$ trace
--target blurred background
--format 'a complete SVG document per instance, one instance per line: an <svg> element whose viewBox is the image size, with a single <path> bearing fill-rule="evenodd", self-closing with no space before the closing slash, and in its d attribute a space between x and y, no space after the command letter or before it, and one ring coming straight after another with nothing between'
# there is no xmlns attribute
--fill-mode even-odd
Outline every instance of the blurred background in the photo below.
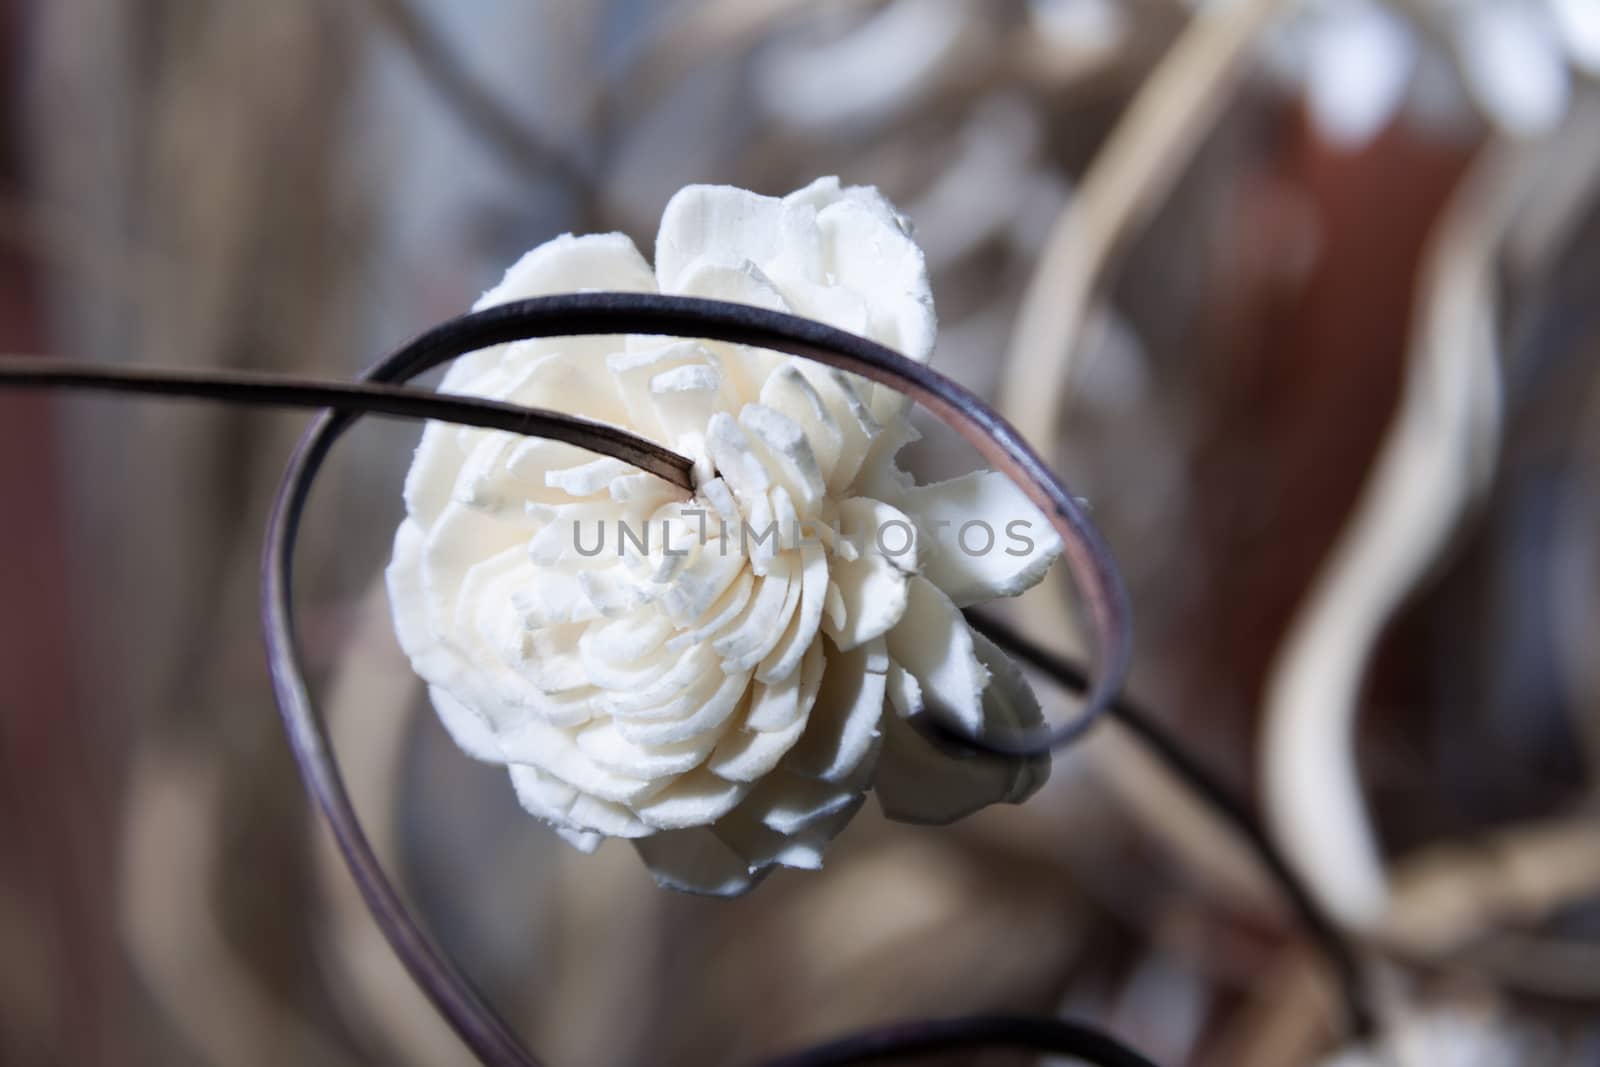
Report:
<svg viewBox="0 0 1600 1067"><path fill-rule="evenodd" d="M581 857L519 810L499 771L469 762L442 734L393 640L380 587L416 427L371 421L347 439L319 487L301 555L302 637L356 802L380 851L451 953L553 1064L721 1064L912 1013L1063 1012L1101 1024L1165 1065L1579 1065L1600 1061L1600 659L1600 7L1591 0L596 0L278 0L0 0L0 351L126 363L251 368L346 378L428 325L462 311L523 251L561 232L622 230L649 252L662 205L681 184L710 180L780 195L826 173L880 188L910 216L929 258L942 329L933 364L996 402L1088 500L1132 588L1138 637L1132 689L1197 756L1253 803L1323 904L1370 956L1385 1025L1377 1048L1344 1045L1329 976L1239 842L1111 726L1064 754L1040 796L941 831L886 823L869 804L815 874L783 873L731 904L661 892L624 845ZM131 400L0 395L0 1064L456 1064L467 1056L391 958L303 797L269 693L257 626L256 563L266 508L304 416ZM1015 606L1017 623L1072 652L1074 607L1065 587L1044 587ZM972 466L974 456L932 426L910 464L924 477Z"/></svg>

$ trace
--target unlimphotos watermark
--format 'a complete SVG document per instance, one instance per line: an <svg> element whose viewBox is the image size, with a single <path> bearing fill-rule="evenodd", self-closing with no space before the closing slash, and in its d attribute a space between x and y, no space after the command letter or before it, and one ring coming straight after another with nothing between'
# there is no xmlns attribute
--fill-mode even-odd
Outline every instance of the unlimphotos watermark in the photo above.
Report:
<svg viewBox="0 0 1600 1067"><path fill-rule="evenodd" d="M769 520L757 523L741 518L736 524L703 509L684 509L676 518L634 523L626 520L571 520L573 548L580 557L593 558L603 555L684 557L708 547L722 554L785 551L813 543L837 551L839 545L848 545L857 553L869 545L884 557L895 559L916 552L930 533L937 544L950 544L969 557L982 557L997 551L1019 558L1033 555L1037 546L1032 534L1034 524L1029 519L1012 519L999 531L984 519L970 519L958 524L940 518L920 527L903 518L891 518L875 524L870 531L846 535L837 519L828 524L813 520Z"/></svg>

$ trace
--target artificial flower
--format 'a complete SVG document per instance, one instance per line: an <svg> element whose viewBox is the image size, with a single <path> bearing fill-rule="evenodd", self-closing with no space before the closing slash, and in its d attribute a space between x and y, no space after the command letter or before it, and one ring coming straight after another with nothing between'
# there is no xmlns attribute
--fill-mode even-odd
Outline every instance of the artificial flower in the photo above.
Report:
<svg viewBox="0 0 1600 1067"><path fill-rule="evenodd" d="M609 837L628 838L662 884L703 893L737 895L774 867L812 868L870 790L893 819L946 823L994 802L1020 802L1045 779L1047 761L965 758L929 741L907 718L923 712L969 734L1026 729L1042 719L1021 671L963 620L962 606L1020 592L1040 579L1061 548L1047 521L1005 477L987 470L921 487L895 465L896 453L916 436L899 393L819 364L747 347L650 335L521 341L470 354L452 364L443 390L568 411L649 437L695 460L695 492L562 443L434 423L426 428L405 484L405 511L387 576L397 634L448 732L470 756L506 766L523 806L585 852ZM824 179L781 199L721 186L689 186L670 200L659 228L653 268L624 235L561 236L527 253L477 307L563 291L614 290L690 295L746 303L815 318L927 361L936 325L924 260L903 219L877 191Z"/></svg>

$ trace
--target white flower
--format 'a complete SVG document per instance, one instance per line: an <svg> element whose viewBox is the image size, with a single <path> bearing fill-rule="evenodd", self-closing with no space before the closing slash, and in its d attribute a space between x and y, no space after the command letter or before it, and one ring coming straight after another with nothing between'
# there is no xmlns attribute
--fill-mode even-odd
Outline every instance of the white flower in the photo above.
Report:
<svg viewBox="0 0 1600 1067"><path fill-rule="evenodd" d="M1592 0L1416 0L1411 5L1376 0L1296 0L1285 33L1276 41L1276 66L1289 77L1303 82L1312 118L1323 133L1337 143L1361 146L1378 133L1409 100L1424 113L1454 107L1447 84L1436 79L1442 67L1453 63L1474 106L1507 135L1530 137L1548 133L1563 119L1569 103L1573 69L1590 77L1600 76L1600 4ZM1452 54L1437 54L1427 22L1434 24Z"/></svg>
<svg viewBox="0 0 1600 1067"><path fill-rule="evenodd" d="M398 635L448 731L471 756L508 766L521 803L585 852L608 836L630 838L663 885L716 894L741 893L774 865L811 868L872 787L892 818L947 822L995 801L1020 801L1043 781L1048 764L953 758L904 721L922 708L967 731L1020 729L1040 722L1038 705L1016 667L964 623L959 607L1031 586L1060 551L1059 541L1042 516L1005 477L988 471L920 488L893 463L898 448L916 437L900 394L817 364L739 346L644 336L525 341L467 355L452 366L444 389L569 411L635 431L695 459L697 490L692 497L655 477L559 443L437 424L427 427L405 485L406 510L387 575ZM572 290L660 291L744 302L820 319L925 361L932 349L935 319L922 255L891 206L872 188L843 188L830 177L779 200L728 187L690 186L672 198L662 219L653 271L624 235L562 236L528 253L477 306Z"/></svg>

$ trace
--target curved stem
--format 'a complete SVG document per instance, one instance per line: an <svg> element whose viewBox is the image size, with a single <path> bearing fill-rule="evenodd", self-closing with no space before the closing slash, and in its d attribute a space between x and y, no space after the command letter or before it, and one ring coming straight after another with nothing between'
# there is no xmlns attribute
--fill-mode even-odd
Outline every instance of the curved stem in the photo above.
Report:
<svg viewBox="0 0 1600 1067"><path fill-rule="evenodd" d="M1050 732L1006 739L964 739L972 748L1007 753L1037 753L1078 738L1117 696L1128 667L1131 633L1125 588L1103 542L1069 491L1004 421L971 393L933 371L872 342L816 322L750 306L651 294L594 293L540 298L502 305L453 320L427 333L367 373L366 380L381 383L404 381L465 353L496 344L537 337L634 333L710 339L756 346L814 359L897 389L922 402L1022 486L1062 536L1066 556L1097 629L1100 674L1089 687L1080 719ZM262 562L262 625L275 698L306 787L322 811L374 919L415 980L476 1056L495 1067L528 1067L538 1062L421 926L383 870L350 802L323 722L314 705L300 664L292 608L293 556L300 522L316 476L336 441L361 413L328 411L313 424L289 463L269 520ZM1145 1067L1140 1060L1119 1061Z"/></svg>
<svg viewBox="0 0 1600 1067"><path fill-rule="evenodd" d="M112 367L47 358L0 356L0 388L57 388L209 400L249 406L272 406L319 410L334 409L410 419L430 419L557 440L619 459L692 492L692 461L646 439L611 426L559 412L470 397L460 397L392 385L332 382L256 373L140 367Z"/></svg>

